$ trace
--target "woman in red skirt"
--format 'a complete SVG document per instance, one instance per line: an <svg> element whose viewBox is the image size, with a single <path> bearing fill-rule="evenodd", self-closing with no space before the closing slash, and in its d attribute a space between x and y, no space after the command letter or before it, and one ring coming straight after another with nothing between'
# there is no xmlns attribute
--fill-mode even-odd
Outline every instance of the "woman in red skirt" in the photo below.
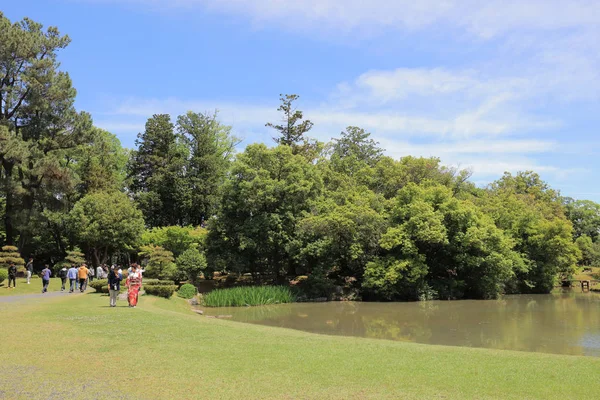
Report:
<svg viewBox="0 0 600 400"><path fill-rule="evenodd" d="M142 283L142 275L141 270L136 264L132 264L131 271L128 276L126 281L126 285L128 289L128 297L129 307L136 307L138 300L138 296Z"/></svg>

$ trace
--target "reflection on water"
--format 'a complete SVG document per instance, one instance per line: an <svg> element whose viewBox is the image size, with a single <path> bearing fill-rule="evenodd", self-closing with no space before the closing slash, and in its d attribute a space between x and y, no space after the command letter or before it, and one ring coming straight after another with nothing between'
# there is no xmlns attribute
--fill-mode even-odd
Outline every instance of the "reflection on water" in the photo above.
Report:
<svg viewBox="0 0 600 400"><path fill-rule="evenodd" d="M295 329L326 334L354 336L433 344L490 348L577 355L600 356L600 296L592 293L563 293L559 294L507 296L500 300L484 301L480 300L419 302L411 303L365 303L351 302L305 303L260 307L205 309L207 315L229 314L238 321Z"/></svg>

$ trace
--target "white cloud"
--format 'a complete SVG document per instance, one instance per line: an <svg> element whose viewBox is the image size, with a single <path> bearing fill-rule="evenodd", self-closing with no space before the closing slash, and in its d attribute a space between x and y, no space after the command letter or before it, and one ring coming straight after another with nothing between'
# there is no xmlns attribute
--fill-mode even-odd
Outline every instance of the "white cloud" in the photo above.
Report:
<svg viewBox="0 0 600 400"><path fill-rule="evenodd" d="M345 32L354 30L371 31L390 29L414 31L431 27L450 26L457 26L478 37L488 38L514 31L551 30L587 27L597 28L600 17L600 3L595 0L572 0L568 2L561 0L489 0L484 2L479 0L372 0L368 1L358 0L202 0L117 0L121 3L125 2L134 3L147 8L179 8L188 9L198 7L216 12L243 16L251 19L257 24L274 24L289 30L327 29ZM93 1L118 2L116 0L88 0Z"/></svg>

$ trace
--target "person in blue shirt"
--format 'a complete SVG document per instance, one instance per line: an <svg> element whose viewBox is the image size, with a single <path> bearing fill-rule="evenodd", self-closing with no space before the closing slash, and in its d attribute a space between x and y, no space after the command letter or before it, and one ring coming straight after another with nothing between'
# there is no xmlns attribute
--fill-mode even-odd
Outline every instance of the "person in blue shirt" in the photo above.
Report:
<svg viewBox="0 0 600 400"><path fill-rule="evenodd" d="M42 293L46 293L50 281L51 271L49 268L48 264L46 264L44 269L43 269L41 273L43 285Z"/></svg>
<svg viewBox="0 0 600 400"><path fill-rule="evenodd" d="M69 278L70 284L70 289L69 293L73 293L74 289L76 290L77 288L77 277L78 271L74 264L73 264L67 273L67 277Z"/></svg>

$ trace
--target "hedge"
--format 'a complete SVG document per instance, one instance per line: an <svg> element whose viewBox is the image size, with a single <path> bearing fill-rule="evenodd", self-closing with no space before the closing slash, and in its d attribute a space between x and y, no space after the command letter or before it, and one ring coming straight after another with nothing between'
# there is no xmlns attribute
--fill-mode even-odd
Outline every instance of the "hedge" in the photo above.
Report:
<svg viewBox="0 0 600 400"><path fill-rule="evenodd" d="M174 285L174 281L170 280L149 279L143 279L142 283L145 287L146 285L161 286L165 286Z"/></svg>
<svg viewBox="0 0 600 400"><path fill-rule="evenodd" d="M1 284L4 280L8 279L8 271L6 269L0 268L0 282Z"/></svg>
<svg viewBox="0 0 600 400"><path fill-rule="evenodd" d="M142 287L146 294L151 295L167 298L170 298L177 289L177 285L148 285L146 284Z"/></svg>

